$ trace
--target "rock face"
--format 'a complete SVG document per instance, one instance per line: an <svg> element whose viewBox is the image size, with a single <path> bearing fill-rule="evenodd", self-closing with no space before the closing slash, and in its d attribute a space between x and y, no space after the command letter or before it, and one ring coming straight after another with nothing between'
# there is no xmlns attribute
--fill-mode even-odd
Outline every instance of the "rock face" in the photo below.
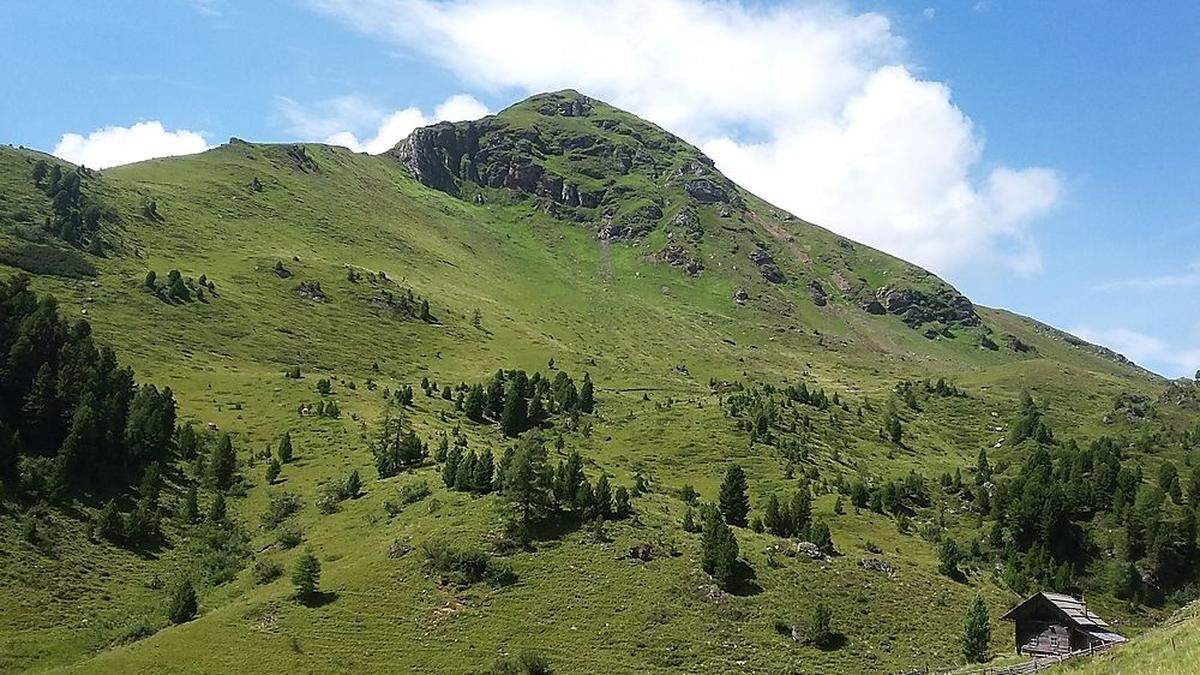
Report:
<svg viewBox="0 0 1200 675"><path fill-rule="evenodd" d="M470 157L478 152L478 131L474 122L459 125L445 122L428 127L418 128L388 153L403 163L419 182L442 191L458 195L457 178L478 178L471 175L461 176L450 168L461 168L463 157Z"/></svg>
<svg viewBox="0 0 1200 675"><path fill-rule="evenodd" d="M666 208L673 207L673 224L683 228L694 242L704 234L696 209L715 204L725 208L743 203L735 185L716 170L708 157L674 136L575 92L566 91L536 96L520 104L522 115L501 114L470 122L437 124L417 129L389 152L421 183L456 196L470 196L478 201L482 188L511 190L515 198L535 198L546 212L569 221L597 223L598 236L611 239L637 237L664 223Z"/></svg>
<svg viewBox="0 0 1200 675"><path fill-rule="evenodd" d="M819 307L826 306L828 301L828 297L826 291L818 281L814 279L807 284L807 289L811 299L815 305Z"/></svg>
<svg viewBox="0 0 1200 675"><path fill-rule="evenodd" d="M757 248L750 252L749 257L752 262L757 266L764 279L771 283L776 284L786 283L787 278L779 269L771 255L765 249Z"/></svg>
<svg viewBox="0 0 1200 675"><path fill-rule="evenodd" d="M670 242L662 249L651 256L651 260L657 262L664 262L681 269L690 276L698 276L704 268L703 263L678 243Z"/></svg>
<svg viewBox="0 0 1200 675"><path fill-rule="evenodd" d="M898 316L913 329L927 323L937 322L948 325L954 325L967 327L980 325L981 321L972 303L965 297L948 287L933 292L929 292L909 287L885 286L877 291L874 296L863 299L860 304L863 309L869 313L878 315L887 314Z"/></svg>

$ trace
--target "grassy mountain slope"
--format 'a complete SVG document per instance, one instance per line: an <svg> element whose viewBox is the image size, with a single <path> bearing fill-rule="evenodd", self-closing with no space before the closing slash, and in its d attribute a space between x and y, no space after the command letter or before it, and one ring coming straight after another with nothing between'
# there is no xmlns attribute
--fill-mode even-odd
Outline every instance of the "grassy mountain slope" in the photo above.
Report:
<svg viewBox="0 0 1200 675"><path fill-rule="evenodd" d="M1170 675L1194 672L1196 663L1200 662L1200 606L1194 602L1178 611L1160 626L1136 638L1126 645L1095 657L1069 662L1058 669L1063 672L1082 673L1108 673L1116 675Z"/></svg>
<svg viewBox="0 0 1200 675"><path fill-rule="evenodd" d="M85 522L99 505L85 501L44 515L51 544L41 550L21 542L17 507L0 511L0 670L65 667L86 671L212 672L250 669L461 671L487 667L502 654L535 647L561 671L879 671L955 663L963 607L979 592L997 617L1015 597L981 570L960 583L938 575L933 545L869 509L834 514L836 478L898 478L915 469L929 477L971 465L982 446L1000 463L1018 464L1023 450L999 444L1024 387L1046 404L1053 428L1084 440L1134 422L1103 423L1119 392L1155 398L1166 384L1159 378L1022 316L973 305L925 271L790 216L726 181L689 145L638 119L587 98L585 115L569 107L580 96L567 92L529 99L468 131L455 126L452 139L372 157L325 145L267 145L233 141L206 153L115 168L86 179L83 188L112 211L101 227L102 257L60 245L36 232L50 207L28 177L38 153L0 148L0 245L3 271L34 270L34 288L55 294L68 315L84 316L142 380L171 386L182 419L233 434L246 490L229 507L249 533L245 566L229 584L201 585L199 620L166 628L162 585L203 562L187 531L167 521L164 547L135 553L86 537ZM609 524L605 539L581 528L507 556L520 581L503 589L442 587L423 569L420 543L439 537L484 548L503 522L496 496L475 497L443 488L435 463L396 478L376 480L369 442L388 391L429 378L440 385L483 382L500 367L547 372L549 358L561 369L597 383L598 413L581 427L552 429L587 460L587 472L629 487L642 474L652 489L634 500L638 518ZM812 431L792 434L811 450L799 469L818 475L817 517L829 521L839 556L822 562L768 553L781 539L739 529L742 554L756 575L741 594L713 594L698 566L699 538L678 528L687 506L675 495L687 483L712 501L728 462L739 461L750 477L751 501L797 486L775 448L750 442L723 409L710 381L784 384L801 381L847 400L847 408L812 414ZM968 394L903 411L906 441L901 449L878 436L884 406L898 380L946 377ZM460 423L471 448L501 450L508 443L494 427L469 424L450 402L418 392L406 419L428 442ZM328 600L313 608L294 603L286 578L256 585L250 560L290 563L308 546L321 558ZM844 644L828 652L781 637L773 624L799 622L816 601L829 602ZM271 495L297 493L304 505L292 519L305 544L285 551L261 520ZM214 281L205 302L165 302L142 286L148 270ZM315 509L318 490L353 470L365 477L364 494L327 516ZM273 486L265 484L260 454L288 430L299 455ZM326 376L342 413L339 420L300 414ZM404 485L424 479L433 494L390 518L383 507ZM975 526L956 497L939 495L952 531L966 538ZM415 321L394 305L408 290L429 301L434 322ZM654 543L661 554L644 565L620 557L638 543ZM441 153L443 175L421 174L418 151ZM1113 600L1106 618L1146 623L1158 613L1132 614ZM1134 454L1152 470L1175 449L1157 446ZM895 579L859 565L873 555L895 567ZM300 282L319 282L324 302L297 292ZM1007 630L995 630L995 649L1008 649ZM471 146L452 164L446 149ZM282 376L298 365L303 379Z"/></svg>

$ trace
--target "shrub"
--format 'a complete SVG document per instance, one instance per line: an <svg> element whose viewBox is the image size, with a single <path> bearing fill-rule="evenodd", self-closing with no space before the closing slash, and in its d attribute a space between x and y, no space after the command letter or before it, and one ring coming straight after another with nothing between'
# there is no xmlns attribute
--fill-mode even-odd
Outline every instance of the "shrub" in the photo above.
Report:
<svg viewBox="0 0 1200 675"><path fill-rule="evenodd" d="M295 494L290 492L284 492L277 495L271 496L266 510L262 517L263 527L274 528L300 509L302 500Z"/></svg>
<svg viewBox="0 0 1200 675"><path fill-rule="evenodd" d="M427 482L423 480L406 483L397 490L397 500L386 500L383 507L389 516L396 516L408 505L419 502L431 494L431 490Z"/></svg>
<svg viewBox="0 0 1200 675"><path fill-rule="evenodd" d="M256 584L261 585L269 583L282 576L283 572L283 568L278 562L263 560L255 560L253 568L253 577Z"/></svg>
<svg viewBox="0 0 1200 675"><path fill-rule="evenodd" d="M277 541L282 549L288 550L297 546L303 541L303 531L299 528L295 526L289 526L282 529L278 534Z"/></svg>
<svg viewBox="0 0 1200 675"><path fill-rule="evenodd" d="M515 583L517 576L507 564L495 561L485 552L475 549L456 549L440 541L427 541L422 546L428 567L440 575L443 583L467 586L482 582L495 586L503 586Z"/></svg>
<svg viewBox="0 0 1200 675"><path fill-rule="evenodd" d="M534 652L524 651L517 655L504 657L497 660L490 671L495 675L550 675L554 672L548 660L540 654Z"/></svg>

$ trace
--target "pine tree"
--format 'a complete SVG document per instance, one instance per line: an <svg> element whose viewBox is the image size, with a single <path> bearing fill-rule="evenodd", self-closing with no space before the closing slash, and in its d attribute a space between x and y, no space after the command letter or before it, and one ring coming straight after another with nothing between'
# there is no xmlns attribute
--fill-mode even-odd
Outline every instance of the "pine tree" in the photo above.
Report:
<svg viewBox="0 0 1200 675"><path fill-rule="evenodd" d="M632 514L632 509L629 492L624 486L619 486L614 490L613 501L613 516L617 519L624 519L628 517Z"/></svg>
<svg viewBox="0 0 1200 675"><path fill-rule="evenodd" d="M948 536L944 536L939 544L938 550L939 562L939 572L948 577L953 578L958 578L960 574L958 567L961 559L961 554L956 541L952 538Z"/></svg>
<svg viewBox="0 0 1200 675"><path fill-rule="evenodd" d="M561 463L555 477L555 495L560 504L567 504L571 503L585 479L581 455L576 451L572 451L565 462Z"/></svg>
<svg viewBox="0 0 1200 675"><path fill-rule="evenodd" d="M988 650L991 637L987 608L981 596L976 596L972 601L966 612L963 627L963 653L968 663L982 663L988 661Z"/></svg>
<svg viewBox="0 0 1200 675"><path fill-rule="evenodd" d="M343 485L342 492L343 496L349 499L355 498L361 490L361 479L357 470L352 470Z"/></svg>
<svg viewBox="0 0 1200 675"><path fill-rule="evenodd" d="M593 511L597 518L608 519L612 516L612 494L609 481L607 476L603 474L597 479L593 494Z"/></svg>
<svg viewBox="0 0 1200 675"><path fill-rule="evenodd" d="M233 481L234 473L236 469L236 456L233 448L231 436L224 434L214 452L210 465L210 478L215 489L223 491L229 488Z"/></svg>
<svg viewBox="0 0 1200 675"><path fill-rule="evenodd" d="M834 548L829 527L824 521L814 523L809 530L808 537L811 542L816 545L819 550L828 555L834 554Z"/></svg>
<svg viewBox="0 0 1200 675"><path fill-rule="evenodd" d="M540 424L546 416L546 412L540 395L535 395L529 401L526 417L528 426L533 427L541 426Z"/></svg>
<svg viewBox="0 0 1200 675"><path fill-rule="evenodd" d="M455 484L458 466L462 461L462 451L457 444L451 448L443 465L442 478L446 487L453 488Z"/></svg>
<svg viewBox="0 0 1200 675"><path fill-rule="evenodd" d="M271 458L266 465L265 474L266 480L268 484L274 483L280 474L281 470L280 464L278 460L274 458Z"/></svg>
<svg viewBox="0 0 1200 675"><path fill-rule="evenodd" d="M198 609L197 597L194 588L190 582L185 579L181 579L173 586L167 607L168 619L174 624L181 624L191 620L196 616Z"/></svg>
<svg viewBox="0 0 1200 675"><path fill-rule="evenodd" d="M719 506L726 523L736 526L746 527L750 507L749 502L747 480L744 472L738 464L731 464L727 472L719 492Z"/></svg>
<svg viewBox="0 0 1200 675"><path fill-rule="evenodd" d="M492 451L488 449L478 457L474 465L472 484L475 491L486 494L492 490L494 474L494 460Z"/></svg>
<svg viewBox="0 0 1200 675"><path fill-rule="evenodd" d="M211 504L206 518L213 523L225 523L227 516L227 510L226 501L224 495L218 493Z"/></svg>
<svg viewBox="0 0 1200 675"><path fill-rule="evenodd" d="M812 501L808 481L802 481L800 487L794 495L787 511L787 515L789 522L788 532L793 536L802 538L808 536L812 523Z"/></svg>
<svg viewBox="0 0 1200 675"><path fill-rule="evenodd" d="M788 524L785 519L781 510L779 500L773 492L769 497L764 508L763 521L765 527L768 532L777 536L787 536Z"/></svg>
<svg viewBox="0 0 1200 675"><path fill-rule="evenodd" d="M526 430L527 426L527 410L525 401L522 397L519 383L514 379L505 387L503 408L501 418L501 429L505 436L514 437Z"/></svg>
<svg viewBox="0 0 1200 675"><path fill-rule="evenodd" d="M690 505L685 512L681 525L683 530L686 532L693 533L699 530L695 523L694 510Z"/></svg>
<svg viewBox="0 0 1200 675"><path fill-rule="evenodd" d="M293 569L291 579L296 590L296 596L302 600L311 599L318 590L321 570L320 563L310 551L307 551L299 557Z"/></svg>
<svg viewBox="0 0 1200 675"><path fill-rule="evenodd" d="M468 492L473 490L473 484L475 468L477 462L476 453L472 449L458 464L456 468L453 486L454 490Z"/></svg>
<svg viewBox="0 0 1200 675"><path fill-rule="evenodd" d="M730 527L725 523L717 509L710 507L706 510L701 546L701 568L709 574L720 587L728 589L736 574L739 551L736 538Z"/></svg>
<svg viewBox="0 0 1200 675"><path fill-rule="evenodd" d="M806 622L805 629L805 638L808 643L824 648L831 644L835 635L832 628L832 611L826 603L820 601L814 605Z"/></svg>
<svg viewBox="0 0 1200 675"><path fill-rule="evenodd" d="M517 533L526 542L532 533L531 529L534 522L543 516L550 504L550 480L545 464L545 451L539 440L530 438L519 444L505 465L503 485L505 498L515 507L517 519Z"/></svg>
<svg viewBox="0 0 1200 675"><path fill-rule="evenodd" d="M196 523L199 519L198 501L197 494L195 487L190 487L185 496L180 511L180 517L183 522L189 524Z"/></svg>
<svg viewBox="0 0 1200 675"><path fill-rule="evenodd" d="M487 403L486 397L483 389L480 385L476 384L469 389L465 397L463 404L463 411L470 420L477 422L483 422Z"/></svg>
<svg viewBox="0 0 1200 675"><path fill-rule="evenodd" d="M290 432L285 431L279 442L277 450L278 459L281 464L287 464L293 459L293 447Z"/></svg>
<svg viewBox="0 0 1200 675"><path fill-rule="evenodd" d="M583 379L579 393L577 408L581 412L585 414L589 414L593 412L595 403L594 396L594 387L589 374L585 373Z"/></svg>

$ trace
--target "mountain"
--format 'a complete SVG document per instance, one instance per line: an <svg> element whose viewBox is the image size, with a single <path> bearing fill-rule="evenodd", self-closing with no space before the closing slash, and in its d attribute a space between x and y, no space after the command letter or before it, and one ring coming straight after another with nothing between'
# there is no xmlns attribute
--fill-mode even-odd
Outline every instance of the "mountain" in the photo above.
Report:
<svg viewBox="0 0 1200 675"><path fill-rule="evenodd" d="M0 277L29 274L27 292L15 281L0 292L0 669L239 671L262 668L473 671L536 653L558 671L871 671L953 666L962 660L958 639L968 601L981 595L993 619L993 653L1005 653L1008 633L996 620L1021 593L1045 585L1084 593L1111 623L1138 631L1183 601L1192 551L1184 546L1199 397L1192 382L1169 383L1115 354L1019 314L977 305L935 275L771 206L726 178L711 160L666 130L572 90L534 96L488 118L423 128L377 157L319 144L255 144L237 139L198 155L141 162L96 173L26 149L0 148ZM139 425L85 448L86 461L65 452L97 399L71 393L94 385L67 365L93 340L139 383L157 385ZM749 488L747 528L734 524L738 555L715 565L702 541L728 541L682 529L686 517L699 527L736 464ZM320 564L319 592L297 599L289 575L310 550ZM198 618L168 623L166 608L182 579L199 597ZM609 490L604 509L578 500L568 460L577 452L590 494ZM177 430L169 441L135 453L171 405ZM810 640L808 623L818 603L832 613L832 638ZM112 464L91 449L125 450L124 471L102 474L85 468ZM938 571L948 540L961 548L961 563ZM472 471L447 470L454 457L473 456ZM232 448L232 476L214 470ZM792 505L811 500L810 521Z"/></svg>

